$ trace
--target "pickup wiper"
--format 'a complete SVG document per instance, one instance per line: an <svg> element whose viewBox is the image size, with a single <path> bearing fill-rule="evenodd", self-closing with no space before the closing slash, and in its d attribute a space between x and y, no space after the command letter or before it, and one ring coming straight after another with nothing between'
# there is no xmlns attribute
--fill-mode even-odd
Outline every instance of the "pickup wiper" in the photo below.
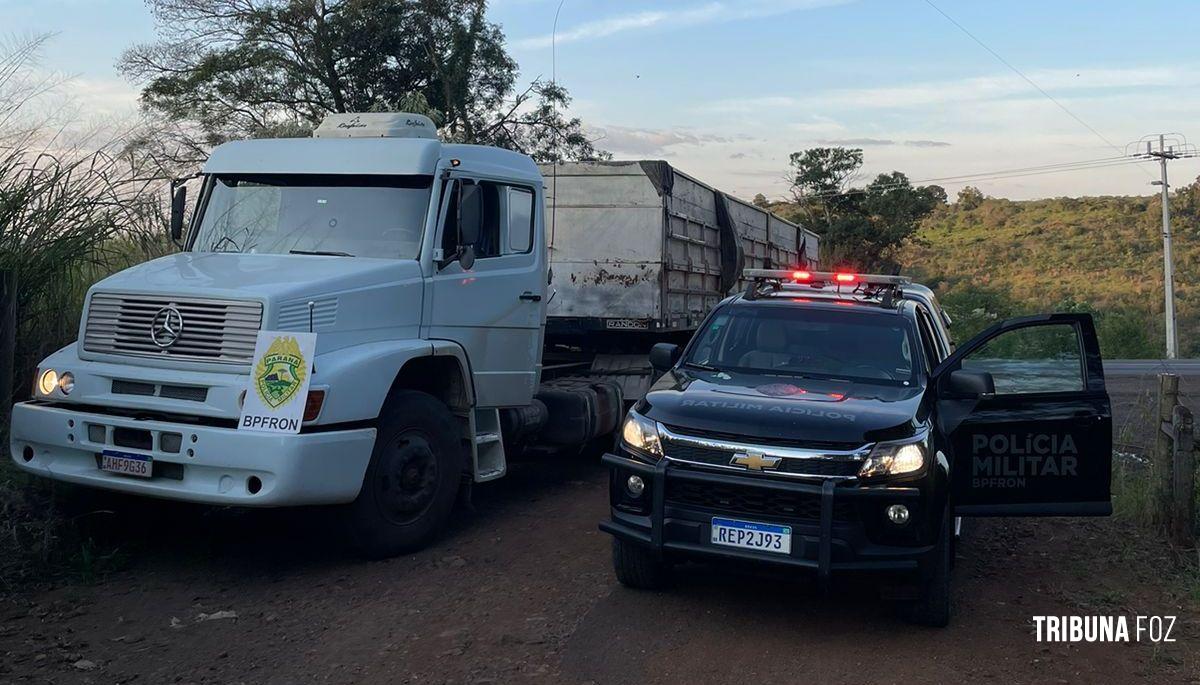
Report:
<svg viewBox="0 0 1200 685"><path fill-rule="evenodd" d="M289 250L289 254L325 256L353 257L354 255L346 252L336 251L314 251L298 250L292 249L294 250Z"/></svg>
<svg viewBox="0 0 1200 685"><path fill-rule="evenodd" d="M689 361L682 363L684 367L697 369L705 371L716 372L721 370L716 367L696 362Z"/></svg>

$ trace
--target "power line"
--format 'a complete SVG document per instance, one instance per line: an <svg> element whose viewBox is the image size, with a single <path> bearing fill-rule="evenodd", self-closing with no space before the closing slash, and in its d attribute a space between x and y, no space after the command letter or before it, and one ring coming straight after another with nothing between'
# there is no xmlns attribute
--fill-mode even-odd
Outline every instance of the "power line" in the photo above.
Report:
<svg viewBox="0 0 1200 685"><path fill-rule="evenodd" d="M1016 74L1073 119L1110 147L1119 152L1124 151L1042 88L1029 77L999 54L944 11L931 0L923 0L927 4L1004 65Z"/></svg>
<svg viewBox="0 0 1200 685"><path fill-rule="evenodd" d="M1016 178L1066 172L1099 169L1136 164L1150 160L1136 158L1112 157L1029 167L988 171L940 177L936 177L892 183L870 185L866 187L846 190L807 194L802 197L806 199L818 199L895 189L913 185L933 183L965 183Z"/></svg>

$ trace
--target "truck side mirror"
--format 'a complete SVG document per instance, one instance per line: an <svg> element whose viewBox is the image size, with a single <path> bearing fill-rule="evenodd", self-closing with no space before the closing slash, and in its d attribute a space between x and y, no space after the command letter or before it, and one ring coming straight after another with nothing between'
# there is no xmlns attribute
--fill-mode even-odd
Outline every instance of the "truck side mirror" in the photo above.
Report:
<svg viewBox="0 0 1200 685"><path fill-rule="evenodd" d="M479 239L483 215L482 190L478 184L465 184L461 185L461 194L459 212L459 246L473 246Z"/></svg>
<svg viewBox="0 0 1200 685"><path fill-rule="evenodd" d="M187 189L186 185L180 185L173 191L170 214L170 225L169 233L171 240L178 244L181 240L182 236L187 197Z"/></svg>
<svg viewBox="0 0 1200 685"><path fill-rule="evenodd" d="M987 395L993 395L995 391L994 379L990 373L985 371L976 371L961 369L957 369L950 372L944 379L942 383L942 390L947 394L960 397L978 398Z"/></svg>
<svg viewBox="0 0 1200 685"><path fill-rule="evenodd" d="M664 373L674 366L681 356L681 349L678 345L669 343L657 343L652 348L649 355L649 360L653 369L661 373Z"/></svg>

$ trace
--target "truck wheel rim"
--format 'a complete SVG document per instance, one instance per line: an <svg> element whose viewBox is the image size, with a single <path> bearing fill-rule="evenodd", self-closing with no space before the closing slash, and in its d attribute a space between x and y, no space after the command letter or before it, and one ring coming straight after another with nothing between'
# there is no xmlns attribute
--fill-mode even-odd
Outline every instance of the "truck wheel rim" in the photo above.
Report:
<svg viewBox="0 0 1200 685"><path fill-rule="evenodd" d="M426 511L432 502L437 491L438 477L438 459L427 438L418 432L405 432L396 437L387 447L376 484L377 499L388 518L394 523L401 524L411 523Z"/></svg>

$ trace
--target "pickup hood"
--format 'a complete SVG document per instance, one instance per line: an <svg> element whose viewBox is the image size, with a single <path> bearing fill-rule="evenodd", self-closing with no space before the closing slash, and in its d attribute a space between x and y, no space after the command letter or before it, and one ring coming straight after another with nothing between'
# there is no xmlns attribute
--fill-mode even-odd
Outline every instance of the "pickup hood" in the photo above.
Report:
<svg viewBox="0 0 1200 685"><path fill-rule="evenodd" d="M417 261L306 255L265 255L230 253L178 253L140 264L108 277L95 285L94 290L118 292L137 292L267 300L325 294L421 277Z"/></svg>
<svg viewBox="0 0 1200 685"><path fill-rule="evenodd" d="M720 433L774 442L859 445L880 440L897 439L912 435L923 420L922 404L923 388L860 382L685 370L668 371L650 390L637 407L639 413L669 426L687 431Z"/></svg>

